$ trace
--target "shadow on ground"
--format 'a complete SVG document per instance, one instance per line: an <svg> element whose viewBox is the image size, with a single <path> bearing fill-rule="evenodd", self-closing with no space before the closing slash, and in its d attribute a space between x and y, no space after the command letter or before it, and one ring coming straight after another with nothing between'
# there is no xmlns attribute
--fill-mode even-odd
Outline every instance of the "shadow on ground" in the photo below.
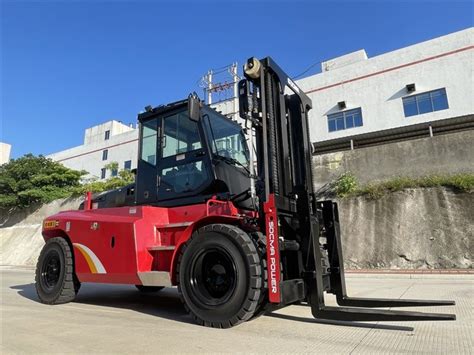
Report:
<svg viewBox="0 0 474 355"><path fill-rule="evenodd" d="M149 315L190 324L194 324L189 316L186 312L179 298L176 288L168 288L156 293L141 293L133 286L119 285L95 284L90 283L83 284L74 303L131 310ZM318 319L275 313L268 313L267 316L283 320L311 323L343 326L363 328L368 328L405 331L414 331L412 327L373 323L351 322L331 320ZM34 283L12 286L11 288L18 291L19 295L35 302L39 302Z"/></svg>
<svg viewBox="0 0 474 355"><path fill-rule="evenodd" d="M289 320L293 321L309 323L322 324L342 326L350 327L367 328L387 330L410 331L408 332L414 331L414 327L404 326L400 326L387 324L373 323L367 323L346 321L319 319L303 317L289 315L285 314L275 313L271 313L266 315L267 316L285 320Z"/></svg>
<svg viewBox="0 0 474 355"><path fill-rule="evenodd" d="M82 285L74 303L78 304L93 305L118 309L124 309L131 310L153 316L181 322L194 324L186 312L179 298L176 288L167 288L159 292L153 293L142 293L133 286L123 285L118 285L96 284L89 283ZM39 302L34 283L12 286L11 288L17 290L19 295L35 302Z"/></svg>

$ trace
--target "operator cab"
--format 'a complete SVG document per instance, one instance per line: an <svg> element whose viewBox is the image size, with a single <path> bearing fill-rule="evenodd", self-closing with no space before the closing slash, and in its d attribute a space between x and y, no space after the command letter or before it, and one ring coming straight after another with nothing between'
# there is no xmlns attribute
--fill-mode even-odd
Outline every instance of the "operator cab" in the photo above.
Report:
<svg viewBox="0 0 474 355"><path fill-rule="evenodd" d="M140 129L139 150L135 191L135 202L139 205L178 206L204 202L213 196L225 199L238 197L237 202L241 208L251 208L254 201L249 201L250 180L248 150L245 138L240 125L200 102L196 96L164 106L154 108L148 107L146 112L138 115Z"/></svg>

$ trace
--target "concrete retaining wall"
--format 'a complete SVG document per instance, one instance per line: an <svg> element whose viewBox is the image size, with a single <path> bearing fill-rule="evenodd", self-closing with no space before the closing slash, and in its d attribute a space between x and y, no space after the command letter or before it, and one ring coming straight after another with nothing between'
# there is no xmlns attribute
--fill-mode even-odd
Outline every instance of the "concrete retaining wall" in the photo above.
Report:
<svg viewBox="0 0 474 355"><path fill-rule="evenodd" d="M365 197L352 198L339 201L339 208L346 266L353 269L362 268L469 268L473 268L474 212L474 193L455 193L445 188L432 188L428 189L412 189L388 194L378 200L371 200Z"/></svg>
<svg viewBox="0 0 474 355"><path fill-rule="evenodd" d="M377 200L370 200L363 197L340 200L339 205L346 266L350 268L472 268L473 256L472 242L474 238L474 194L465 193L459 194L443 188L415 189L389 194ZM35 265L40 251L44 243L41 234L41 221L47 216L61 210L76 209L81 200L59 200L40 208L8 215L0 229L0 265Z"/></svg>
<svg viewBox="0 0 474 355"><path fill-rule="evenodd" d="M62 200L58 200L40 207L33 207L20 211L2 213L2 219L0 229L0 265L35 265L39 254L44 243L41 233L43 219L48 216L63 210L77 209L82 199L66 199Z"/></svg>
<svg viewBox="0 0 474 355"><path fill-rule="evenodd" d="M451 174L463 172L474 172L474 130L449 134L370 147L346 151L313 156L313 172L315 186L317 190L337 179L341 175L346 172L351 172L356 176L361 184L387 179L397 176L406 176L415 177L433 174Z"/></svg>

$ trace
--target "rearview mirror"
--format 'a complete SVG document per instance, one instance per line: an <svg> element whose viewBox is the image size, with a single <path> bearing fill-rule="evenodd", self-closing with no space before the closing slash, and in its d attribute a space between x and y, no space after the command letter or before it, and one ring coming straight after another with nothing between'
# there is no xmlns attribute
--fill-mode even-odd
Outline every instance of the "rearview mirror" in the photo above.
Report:
<svg viewBox="0 0 474 355"><path fill-rule="evenodd" d="M199 98L196 93L194 93L189 95L188 100L188 115L191 120L195 121L199 121L200 117L200 102Z"/></svg>

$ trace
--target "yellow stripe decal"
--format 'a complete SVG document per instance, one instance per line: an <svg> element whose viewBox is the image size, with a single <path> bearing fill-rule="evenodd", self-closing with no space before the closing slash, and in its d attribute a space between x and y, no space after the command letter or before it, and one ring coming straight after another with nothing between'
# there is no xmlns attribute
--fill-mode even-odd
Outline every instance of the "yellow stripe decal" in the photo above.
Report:
<svg viewBox="0 0 474 355"><path fill-rule="evenodd" d="M73 243L74 247L76 247L81 253L84 257L90 269L91 273L96 273L103 274L107 273L103 265L98 258L93 252L93 251L86 246L78 243Z"/></svg>

